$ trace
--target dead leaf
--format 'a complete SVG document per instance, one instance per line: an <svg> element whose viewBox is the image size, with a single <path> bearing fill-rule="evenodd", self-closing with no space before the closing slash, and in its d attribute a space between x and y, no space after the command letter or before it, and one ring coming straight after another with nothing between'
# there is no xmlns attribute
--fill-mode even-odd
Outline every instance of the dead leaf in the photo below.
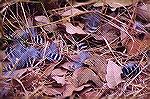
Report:
<svg viewBox="0 0 150 99"><path fill-rule="evenodd" d="M82 98L85 99L100 99L100 95L101 95L99 91L90 91L86 93L81 95Z"/></svg>
<svg viewBox="0 0 150 99"><path fill-rule="evenodd" d="M96 72L99 77L102 77L100 78L104 81L106 81L105 78L106 74L106 70L107 62L105 58L106 57L101 56L97 54L92 55L94 56L90 56L92 57L88 59L85 61L86 62L84 63L89 65L89 69L90 68L95 72Z"/></svg>
<svg viewBox="0 0 150 99"><path fill-rule="evenodd" d="M83 90L83 88L91 86L88 84L86 84L79 87L75 87L75 86L71 84L67 84L63 93L64 98L65 97L70 96L73 94L73 91L79 91Z"/></svg>
<svg viewBox="0 0 150 99"><path fill-rule="evenodd" d="M47 31L52 32L56 30L57 29L57 25L55 24L49 24L51 25L44 26L44 29Z"/></svg>
<svg viewBox="0 0 150 99"><path fill-rule="evenodd" d="M107 66L107 71L106 78L107 84L109 88L113 88L119 84L121 82L122 82L121 76L120 75L122 71L121 67L120 67L115 63L113 61L109 60Z"/></svg>
<svg viewBox="0 0 150 99"><path fill-rule="evenodd" d="M87 84L83 85L75 89L75 91L81 91L83 88L91 86L90 84Z"/></svg>
<svg viewBox="0 0 150 99"><path fill-rule="evenodd" d="M150 23L149 23L145 25L146 28L150 28Z"/></svg>
<svg viewBox="0 0 150 99"><path fill-rule="evenodd" d="M66 31L71 34L76 34L74 33L81 34L87 34L87 33L83 31L81 27L77 26L76 27L71 24L71 23L68 22L64 24L66 27Z"/></svg>
<svg viewBox="0 0 150 99"><path fill-rule="evenodd" d="M136 55L148 48L150 45L150 39L148 38L147 38L143 40L142 41L137 39L134 39L134 42L131 40L128 41L126 45L127 47L128 56L129 55Z"/></svg>
<svg viewBox="0 0 150 99"><path fill-rule="evenodd" d="M76 8L72 8L68 10L63 13L62 16L65 16L63 17L73 15L80 13L82 13L84 12Z"/></svg>
<svg viewBox="0 0 150 99"><path fill-rule="evenodd" d="M0 77L2 75L3 67L3 63L1 61L0 63Z"/></svg>
<svg viewBox="0 0 150 99"><path fill-rule="evenodd" d="M64 85L65 83L65 76L61 77L57 76L53 76L52 78L57 81L58 84L60 84Z"/></svg>
<svg viewBox="0 0 150 99"><path fill-rule="evenodd" d="M137 12L136 10L137 15L141 16L143 18L141 19L150 20L150 13L149 8L150 10L150 4L144 4L141 6L137 7Z"/></svg>
<svg viewBox="0 0 150 99"><path fill-rule="evenodd" d="M56 30L57 26L56 24L50 24L50 20L45 16L36 16L35 19L37 21L37 25L41 25L48 24L50 25L44 26L44 28L45 30L50 32Z"/></svg>
<svg viewBox="0 0 150 99"><path fill-rule="evenodd" d="M73 74L73 75L76 79L78 83L78 86L80 86L84 84L88 81L90 80L94 82L98 87L100 87L104 84L103 83L99 77L90 69L88 68L82 67L80 68L75 70Z"/></svg>
<svg viewBox="0 0 150 99"><path fill-rule="evenodd" d="M44 86L42 88L42 92L46 94L47 95L56 95L61 94L64 90L64 88L59 88L59 90L56 89L56 88Z"/></svg>
<svg viewBox="0 0 150 99"><path fill-rule="evenodd" d="M58 69L54 69L51 74L51 76L62 76L66 74L67 70L63 70L59 68Z"/></svg>
<svg viewBox="0 0 150 99"><path fill-rule="evenodd" d="M4 77L9 78L18 78L22 76L25 72L30 71L33 69L30 67L28 68L17 70L12 71L14 72L10 71L3 73ZM12 72L12 73L11 74L11 72Z"/></svg>
<svg viewBox="0 0 150 99"><path fill-rule="evenodd" d="M92 4L97 2L97 0L72 0L70 3L76 7L84 5Z"/></svg>
<svg viewBox="0 0 150 99"><path fill-rule="evenodd" d="M63 95L64 97L71 96L74 90L75 90L75 86L71 85L73 84L69 84L65 86L65 92L64 90Z"/></svg>
<svg viewBox="0 0 150 99"><path fill-rule="evenodd" d="M0 60L3 60L6 56L6 55L5 51L1 51L0 49Z"/></svg>
<svg viewBox="0 0 150 99"><path fill-rule="evenodd" d="M51 21L45 16L35 16L35 20L38 22L43 23L49 23Z"/></svg>
<svg viewBox="0 0 150 99"><path fill-rule="evenodd" d="M104 2L103 4L102 0L100 0L94 4L92 5L95 7L99 7L103 6Z"/></svg>
<svg viewBox="0 0 150 99"><path fill-rule="evenodd" d="M97 39L95 40L103 40L103 36L106 40L107 38L107 41L111 42L112 41L118 37L119 34L120 36L120 30L116 28L111 25L109 24L111 23L106 23L102 25L101 24L101 28L98 28L95 34L92 34L93 37ZM114 21L113 21L114 23L116 22Z"/></svg>
<svg viewBox="0 0 150 99"><path fill-rule="evenodd" d="M43 75L47 76L50 75L56 65L54 64L50 64L52 65L49 65L43 73Z"/></svg>
<svg viewBox="0 0 150 99"><path fill-rule="evenodd" d="M112 7L116 7L115 8L124 6L128 6L138 1L136 0L97 0L99 1L95 4L93 5L96 7L103 6L101 5L106 3Z"/></svg>
<svg viewBox="0 0 150 99"><path fill-rule="evenodd" d="M72 71L71 66L72 68L74 64L72 63L74 62L65 62L65 63L60 65L60 67L61 67L68 70Z"/></svg>
<svg viewBox="0 0 150 99"><path fill-rule="evenodd" d="M121 40L124 40L121 42L126 42L126 38L129 36L125 33L126 32L120 31L121 35L120 34Z"/></svg>

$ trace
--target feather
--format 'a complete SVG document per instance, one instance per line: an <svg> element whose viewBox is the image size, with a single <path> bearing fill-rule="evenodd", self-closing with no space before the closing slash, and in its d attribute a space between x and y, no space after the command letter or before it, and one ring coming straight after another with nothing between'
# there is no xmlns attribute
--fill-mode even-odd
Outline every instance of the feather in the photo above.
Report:
<svg viewBox="0 0 150 99"><path fill-rule="evenodd" d="M19 44L21 43L17 44L15 48L13 48L9 47L6 51L6 52L8 56L8 60L9 60L11 64L10 63L7 67L8 69L6 70L12 70L9 68L12 68L12 66L17 66L15 67L16 71L18 69L27 68L25 67L30 67L32 62L30 62L34 59L39 59L40 57L40 51L39 51L35 48L31 46L32 47L25 47L21 44Z"/></svg>
<svg viewBox="0 0 150 99"><path fill-rule="evenodd" d="M100 21L101 19L99 13L91 13L82 18L85 19L85 30L88 32L93 33L97 31L99 24L100 26Z"/></svg>
<svg viewBox="0 0 150 99"><path fill-rule="evenodd" d="M51 60L58 61L62 60L63 56L60 54L50 53L47 57L47 59L51 61Z"/></svg>
<svg viewBox="0 0 150 99"><path fill-rule="evenodd" d="M35 28L29 28L31 29L26 29L23 31L22 32L20 36L24 39L28 39L30 36L35 37L37 34L37 29Z"/></svg>
<svg viewBox="0 0 150 99"><path fill-rule="evenodd" d="M79 50L85 50L89 47L88 46L86 43L82 42L78 44Z"/></svg>
<svg viewBox="0 0 150 99"><path fill-rule="evenodd" d="M121 78L123 79L132 78L136 76L140 71L142 69L137 65L139 64L133 63L129 63L125 64L125 65L122 69Z"/></svg>
<svg viewBox="0 0 150 99"><path fill-rule="evenodd" d="M37 44L44 44L44 40L45 41L43 36L39 35L37 35L32 38L34 38L34 42Z"/></svg>
<svg viewBox="0 0 150 99"><path fill-rule="evenodd" d="M86 51L81 51L79 55L80 59L81 60L79 61L83 63L86 59L90 58L90 52Z"/></svg>

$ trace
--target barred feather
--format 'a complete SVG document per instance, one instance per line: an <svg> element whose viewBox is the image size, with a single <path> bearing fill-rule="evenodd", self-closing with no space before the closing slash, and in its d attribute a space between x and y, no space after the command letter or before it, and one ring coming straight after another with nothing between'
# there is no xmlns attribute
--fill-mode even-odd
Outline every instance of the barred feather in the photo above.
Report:
<svg viewBox="0 0 150 99"><path fill-rule="evenodd" d="M8 60L10 60L11 65L10 63L7 67L6 65L6 69L5 71L13 70L11 69L13 68L17 69L15 70L24 68L29 67L30 67L33 59L39 59L40 57L40 53L36 48L32 47L25 47L20 44L16 44L18 45L14 48L9 47L6 51L6 52L8 55ZM12 67L15 66L17 67Z"/></svg>
<svg viewBox="0 0 150 99"><path fill-rule="evenodd" d="M123 79L132 78L136 76L140 71L140 68L137 64L133 63L129 63L125 65L122 69L121 78Z"/></svg>
<svg viewBox="0 0 150 99"><path fill-rule="evenodd" d="M90 58L91 54L90 56L90 52L86 51L81 51L79 55L80 57L80 62L82 62L83 63L86 59Z"/></svg>
<svg viewBox="0 0 150 99"><path fill-rule="evenodd" d="M58 54L59 52L58 48L56 43L52 42L51 43L48 47L46 51L46 54L53 53Z"/></svg>
<svg viewBox="0 0 150 99"><path fill-rule="evenodd" d="M37 29L35 28L29 28L31 29L26 29L22 31L19 33L18 32L16 36L16 34L12 34L12 37L16 39L20 39L20 38L24 40L26 40L36 36L37 34Z"/></svg>
<svg viewBox="0 0 150 99"><path fill-rule="evenodd" d="M3 72L12 71L13 67L13 65L9 64L7 64L7 65L3 67Z"/></svg>
<svg viewBox="0 0 150 99"><path fill-rule="evenodd" d="M46 51L46 58L50 61L59 61L63 59L63 55L59 54L57 46L54 42L51 42L51 43L48 47Z"/></svg>
<svg viewBox="0 0 150 99"><path fill-rule="evenodd" d="M50 53L47 57L48 60L51 60L58 61L62 60L63 56L60 54Z"/></svg>
<svg viewBox="0 0 150 99"><path fill-rule="evenodd" d="M40 35L36 35L34 38L34 43L39 44L44 44L44 37Z"/></svg>
<svg viewBox="0 0 150 99"><path fill-rule="evenodd" d="M78 44L79 50L81 51L82 50L86 50L88 47L88 45L84 42L82 42Z"/></svg>
<svg viewBox="0 0 150 99"><path fill-rule="evenodd" d="M85 30L88 32L93 33L97 31L98 27L100 24L100 19L101 21L99 13L91 13L89 14L85 17L82 19L85 19Z"/></svg>

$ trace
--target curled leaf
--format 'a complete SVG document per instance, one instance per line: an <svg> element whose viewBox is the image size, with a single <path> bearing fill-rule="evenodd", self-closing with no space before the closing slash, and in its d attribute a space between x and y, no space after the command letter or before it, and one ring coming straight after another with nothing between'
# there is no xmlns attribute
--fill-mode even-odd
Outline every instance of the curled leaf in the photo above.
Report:
<svg viewBox="0 0 150 99"><path fill-rule="evenodd" d="M66 74L67 70L63 70L59 68L58 69L54 69L51 74L51 76L62 76Z"/></svg>
<svg viewBox="0 0 150 99"><path fill-rule="evenodd" d="M97 0L99 1L95 4L94 5L95 7L100 6L101 6L106 3L112 7L116 7L115 8L123 6L128 6L136 2L136 0Z"/></svg>
<svg viewBox="0 0 150 99"><path fill-rule="evenodd" d="M5 51L1 51L0 49L0 60L3 60L6 56L6 55Z"/></svg>
<svg viewBox="0 0 150 99"><path fill-rule="evenodd" d="M95 72L96 72L99 77L102 77L100 78L104 81L107 81L105 79L106 73L106 69L107 63L105 58L104 57L97 54L94 54L94 55L90 57L90 58L85 61L86 62L84 63L89 65L89 69L90 68Z"/></svg>
<svg viewBox="0 0 150 99"><path fill-rule="evenodd" d="M70 23L68 22L64 24L66 27L66 31L71 34L77 34L75 33L80 34L87 34L87 33L83 31L81 27L77 26L77 27L74 26Z"/></svg>
<svg viewBox="0 0 150 99"><path fill-rule="evenodd" d="M150 10L150 4L146 4L146 6L144 3L144 5L137 7L137 13L136 11L137 15L139 15L142 19L149 20L150 20L150 13L149 8Z"/></svg>
<svg viewBox="0 0 150 99"><path fill-rule="evenodd" d="M65 92L64 90L63 95L64 97L71 96L74 90L75 90L75 86L71 85L73 84L69 84L65 86Z"/></svg>
<svg viewBox="0 0 150 99"><path fill-rule="evenodd" d="M121 81L122 83L121 75L120 77L121 71L122 73L121 67L120 67L115 63L113 61L109 60L107 66L107 71L106 78L107 84L109 88L113 88L119 84Z"/></svg>
<svg viewBox="0 0 150 99"><path fill-rule="evenodd" d="M73 74L75 78L76 76L76 80L78 81L78 86L80 86L86 83L90 80L94 82L98 87L100 87L104 84L103 83L99 77L97 77L99 76L95 74L91 69L83 67L80 68L75 70L74 74Z"/></svg>
<svg viewBox="0 0 150 99"><path fill-rule="evenodd" d="M41 23L49 23L49 21L47 17L45 16L37 16L36 15L35 20Z"/></svg>
<svg viewBox="0 0 150 99"><path fill-rule="evenodd" d="M55 95L62 94L60 93L64 91L64 88L59 88L59 90L55 88L51 87L44 86L43 88L42 86L42 92L47 95Z"/></svg>
<svg viewBox="0 0 150 99"><path fill-rule="evenodd" d="M64 16L74 15L78 13L82 13L84 11L79 10L76 8L71 8L71 9L66 11L61 15Z"/></svg>
<svg viewBox="0 0 150 99"><path fill-rule="evenodd" d="M62 77L56 76L51 77L56 80L58 84L60 84L64 85L65 83L65 76Z"/></svg>
<svg viewBox="0 0 150 99"><path fill-rule="evenodd" d="M65 89L63 93L63 94L66 98L66 96L71 96L74 90L75 91L79 91L83 90L83 88L91 86L88 84L86 84L79 87L75 87L75 86L71 84L67 84L65 87Z"/></svg>
<svg viewBox="0 0 150 99"><path fill-rule="evenodd" d="M50 25L44 26L44 28L45 30L50 32L56 29L57 28L56 24L50 24L50 21L46 16L36 16L35 19L38 23L38 24L43 25L44 24L48 24Z"/></svg>
<svg viewBox="0 0 150 99"><path fill-rule="evenodd" d="M72 62L65 62L65 63L60 65L60 67L62 67L63 68L71 71L72 69L71 68L73 67L74 63Z"/></svg>

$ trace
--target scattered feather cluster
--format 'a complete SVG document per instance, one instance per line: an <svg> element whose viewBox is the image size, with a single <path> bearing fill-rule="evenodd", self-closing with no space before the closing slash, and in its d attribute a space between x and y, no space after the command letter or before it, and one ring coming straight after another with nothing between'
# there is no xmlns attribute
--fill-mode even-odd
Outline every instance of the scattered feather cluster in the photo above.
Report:
<svg viewBox="0 0 150 99"><path fill-rule="evenodd" d="M34 31L28 31L28 32L26 31L20 34L23 34L18 37L13 38L11 39L15 39L14 40L12 44L14 45L10 45L6 50L6 54L7 52L8 59L10 62L7 67L6 65L3 71L9 71L14 69L15 70L22 69L24 68L33 66L35 61L37 61L43 58L44 54L44 49L41 49L32 45L30 46L28 45L27 47L23 42L23 40L29 40L29 38L33 39L34 44L40 44L40 45L44 44L44 38L41 37L43 36L38 35L37 32L32 29ZM54 42L50 43L46 49L45 54L46 59L48 59L50 61L54 60L55 61L59 61L63 58L61 57L63 56L59 55L57 46Z"/></svg>
<svg viewBox="0 0 150 99"><path fill-rule="evenodd" d="M30 98L35 97L39 98L80 99L119 98L137 98L146 99L150 91L149 83L150 73L149 63L150 57L149 53L150 43L150 27L149 25L150 15L145 6L144 2L136 2L131 5L123 4L118 0L118 2L104 0L37 0L21 1L8 0L6 1L2 1L0 8L2 16L0 16L1 23L0 32L0 98L11 97L16 98L15 96L26 98Z"/></svg>

